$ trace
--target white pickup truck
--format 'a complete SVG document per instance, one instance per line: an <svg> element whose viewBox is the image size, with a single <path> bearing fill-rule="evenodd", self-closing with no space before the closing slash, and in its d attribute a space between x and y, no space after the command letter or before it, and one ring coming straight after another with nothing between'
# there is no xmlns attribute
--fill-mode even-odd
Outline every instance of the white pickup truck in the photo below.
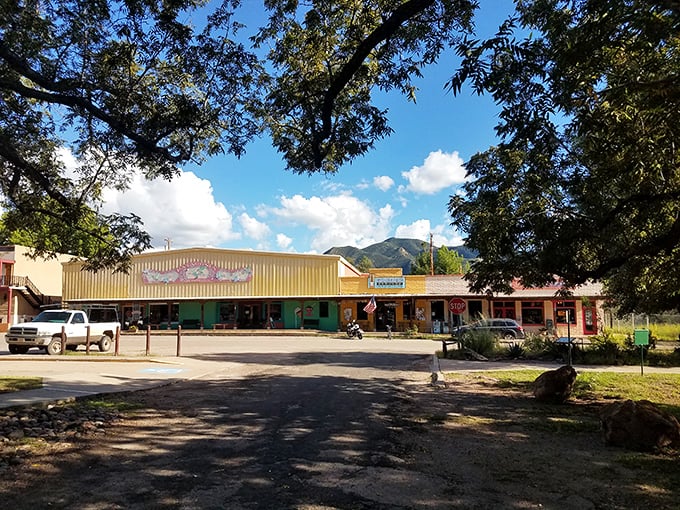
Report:
<svg viewBox="0 0 680 510"><path fill-rule="evenodd" d="M115 335L120 326L119 321L107 322L98 322L89 319L85 311L81 310L44 310L30 322L18 324L10 327L5 336L11 354L24 354L32 347L42 349L51 355L59 354L62 350L62 328L65 336L65 348L69 350L76 350L78 346L86 344L88 336L88 325L90 343L97 346L101 352L109 351Z"/></svg>

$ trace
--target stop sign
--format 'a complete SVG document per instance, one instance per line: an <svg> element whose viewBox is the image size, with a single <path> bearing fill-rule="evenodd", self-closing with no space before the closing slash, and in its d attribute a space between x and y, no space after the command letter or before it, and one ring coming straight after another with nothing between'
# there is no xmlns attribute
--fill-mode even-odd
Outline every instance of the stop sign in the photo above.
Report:
<svg viewBox="0 0 680 510"><path fill-rule="evenodd" d="M466 309L466 303L463 299L459 298L452 298L449 302L449 311L455 314L463 314Z"/></svg>

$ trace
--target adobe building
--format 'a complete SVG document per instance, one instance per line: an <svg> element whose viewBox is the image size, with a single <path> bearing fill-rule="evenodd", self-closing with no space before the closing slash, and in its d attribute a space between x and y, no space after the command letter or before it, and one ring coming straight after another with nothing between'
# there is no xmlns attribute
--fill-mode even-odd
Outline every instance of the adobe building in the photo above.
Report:
<svg viewBox="0 0 680 510"><path fill-rule="evenodd" d="M63 300L66 305L107 304L117 306L124 326L149 326L153 329L173 329L180 325L184 328L217 330L238 329L316 329L324 331L342 331L349 320L356 320L365 331L403 331L414 328L421 332L448 333L453 326L474 321L481 316L514 318L529 332L551 331L564 337L568 330L573 337L598 333L603 300L599 283L578 288L570 298L558 298L559 285L537 289L526 289L516 286L514 293L507 295L481 295L471 293L462 275L403 275L400 268L375 268L364 274L339 255L317 255L203 248L191 248L146 253L133 257L129 274L106 272L93 273L82 271L82 262L68 262L63 265ZM363 309L373 296L376 302L376 310L371 314Z"/></svg>
<svg viewBox="0 0 680 510"><path fill-rule="evenodd" d="M0 331L7 331L8 325L31 320L42 308L60 303L62 292L62 264L72 259L70 255L58 254L47 260L40 258L35 259L31 257L31 249L20 245L0 246Z"/></svg>

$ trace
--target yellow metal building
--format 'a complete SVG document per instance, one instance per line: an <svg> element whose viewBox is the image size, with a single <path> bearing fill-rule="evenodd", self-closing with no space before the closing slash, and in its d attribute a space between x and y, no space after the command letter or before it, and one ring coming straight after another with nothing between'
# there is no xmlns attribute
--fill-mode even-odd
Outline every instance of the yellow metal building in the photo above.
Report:
<svg viewBox="0 0 680 510"><path fill-rule="evenodd" d="M117 305L125 327L134 325L165 329L177 327L215 329L250 328L305 328L332 331L343 329L350 320L356 320L365 331L402 331L415 328L422 332L447 333L453 326L473 321L481 316L516 319L528 331L551 330L561 335L568 326L574 336L597 333L602 300L600 285L590 285L577 289L570 299L556 297L559 286L537 289L525 289L518 285L510 295L480 295L471 293L462 275L403 275L401 268L374 268L364 274L340 256L299 254L201 248L148 252L134 257L129 274L105 272L93 273L82 271L82 262L65 263L63 267L63 300L65 305L112 304ZM373 298L376 310L364 310Z"/></svg>
<svg viewBox="0 0 680 510"><path fill-rule="evenodd" d="M108 272L89 273L82 270L82 262L64 263L63 278L63 301L70 306L96 303L118 305L126 325L149 325L154 328L165 329L178 326L211 328L312 327L334 330L338 327L337 303L340 292L340 278L348 275L357 276L359 271L338 255L310 255L202 248L192 248L146 253L134 257L128 274Z"/></svg>

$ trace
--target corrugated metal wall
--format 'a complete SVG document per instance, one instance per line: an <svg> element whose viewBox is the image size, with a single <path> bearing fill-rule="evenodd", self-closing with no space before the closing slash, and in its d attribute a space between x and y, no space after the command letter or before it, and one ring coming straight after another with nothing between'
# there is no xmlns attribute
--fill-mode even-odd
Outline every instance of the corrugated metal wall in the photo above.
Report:
<svg viewBox="0 0 680 510"><path fill-rule="evenodd" d="M133 258L131 269L128 274L113 273L106 271L95 273L83 271L81 263L68 263L64 265L63 278L63 301L122 299L141 300L186 299L201 299L252 296L259 297L332 296L339 295L339 257L326 255L302 255L202 248L182 249L139 255ZM142 271L168 272L191 263L203 263L230 271L246 268L252 269L252 280L244 282L213 281L166 283L145 283L142 278Z"/></svg>

